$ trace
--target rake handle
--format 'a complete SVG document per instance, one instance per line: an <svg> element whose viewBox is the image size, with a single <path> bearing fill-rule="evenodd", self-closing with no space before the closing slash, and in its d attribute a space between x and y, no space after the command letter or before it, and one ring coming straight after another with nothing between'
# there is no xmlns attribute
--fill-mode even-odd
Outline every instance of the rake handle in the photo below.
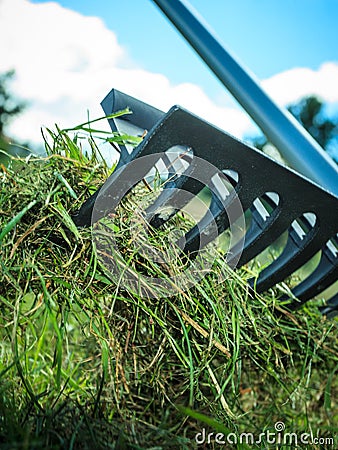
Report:
<svg viewBox="0 0 338 450"><path fill-rule="evenodd" d="M338 166L312 137L297 121L289 112L278 107L274 102L262 89L259 84L220 43L209 28L188 3L178 0L152 0L156 4L195 50L213 72L253 119L272 143L293 168L338 197Z"/></svg>

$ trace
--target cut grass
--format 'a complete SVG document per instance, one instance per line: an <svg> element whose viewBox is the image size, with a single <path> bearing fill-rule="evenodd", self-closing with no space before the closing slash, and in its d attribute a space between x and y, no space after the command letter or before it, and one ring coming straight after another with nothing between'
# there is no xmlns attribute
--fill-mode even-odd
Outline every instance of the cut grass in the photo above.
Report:
<svg viewBox="0 0 338 450"><path fill-rule="evenodd" d="M216 433L232 436L232 443L225 444L223 448L248 448L247 442L240 443L241 433L253 433L257 440L261 433L273 432L275 423L283 421L286 432L334 438L334 445L314 444L311 448L337 448L338 415L337 392L338 349L336 345L337 321L325 321L317 311L316 302L311 302L295 314L284 312L278 301L278 287L263 296L253 296L247 288L246 279L253 275L245 268L232 272L217 259L212 270L190 289L167 298L150 299L131 292L109 278L97 257L89 230L75 228L70 215L107 178L110 170L100 158L94 139L90 135L91 157L81 151L79 136L57 129L57 134L51 133L52 143L47 145L48 157L15 161L16 171L2 166L0 196L0 234L1 256L0 311L1 352L0 365L0 447L4 449L124 449L189 449L197 447L196 435L204 429L213 434L210 442L199 448L220 448L215 439ZM161 267L138 257L128 244L128 228L125 224L133 209L126 206L120 213L118 226L120 248L125 250L126 261L133 269L162 276ZM265 433L260 443L249 448L292 448L268 443ZM160 230L158 236L151 236L154 245L163 245L167 236ZM219 283L220 274L227 272L224 281ZM310 448L298 441L298 448Z"/></svg>

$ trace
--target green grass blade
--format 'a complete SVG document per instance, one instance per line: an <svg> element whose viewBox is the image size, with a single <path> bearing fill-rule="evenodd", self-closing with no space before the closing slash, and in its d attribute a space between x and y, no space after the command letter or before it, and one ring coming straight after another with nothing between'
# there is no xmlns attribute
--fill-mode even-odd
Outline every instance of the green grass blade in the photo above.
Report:
<svg viewBox="0 0 338 450"><path fill-rule="evenodd" d="M22 218L33 206L37 204L38 200L33 200L10 220L5 226L0 234L0 246L5 236L20 222Z"/></svg>

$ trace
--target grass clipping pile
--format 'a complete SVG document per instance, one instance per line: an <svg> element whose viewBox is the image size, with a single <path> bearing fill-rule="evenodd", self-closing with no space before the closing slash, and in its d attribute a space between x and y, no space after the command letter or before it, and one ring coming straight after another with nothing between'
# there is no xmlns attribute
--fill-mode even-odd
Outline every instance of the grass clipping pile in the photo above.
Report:
<svg viewBox="0 0 338 450"><path fill-rule="evenodd" d="M222 284L217 283L218 265L194 287L173 297L154 300L130 294L107 278L97 259L89 230L77 230L69 216L107 178L109 169L97 156L94 143L92 157L84 155L74 139L61 131L55 138L48 157L13 160L10 166L1 168L0 217L1 272L0 277L0 447L11 449L69 448L76 449L170 449L190 449L202 444L204 429L206 438L210 432L208 448L220 448L214 439L218 432L232 439L224 448L247 448L246 442L239 445L241 433L251 433L262 442L249 448L267 447L265 431L275 432L275 423L284 422L286 432L333 437L338 432L337 383L338 354L336 346L337 323L323 320L314 305L309 304L296 314L274 314L280 307L274 291L263 297L251 297L244 281L250 274L247 269L230 274Z"/></svg>

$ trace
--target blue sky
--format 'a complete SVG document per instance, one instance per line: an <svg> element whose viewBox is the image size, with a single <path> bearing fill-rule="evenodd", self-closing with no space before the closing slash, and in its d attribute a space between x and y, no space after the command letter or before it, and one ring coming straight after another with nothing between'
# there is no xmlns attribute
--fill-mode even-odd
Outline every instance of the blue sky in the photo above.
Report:
<svg viewBox="0 0 338 450"><path fill-rule="evenodd" d="M191 0L190 4L202 15L228 49L248 68L260 79L264 79L283 71L297 67L308 67L316 70L324 61L338 61L338 0L332 0L211 0ZM162 14L152 0L103 0L99 1L85 0L58 0L65 7L78 11L85 15L97 16L103 19L108 28L115 32L119 41L127 50L132 60L147 70L163 73L174 83L187 81L199 84L213 97L222 88L199 58ZM46 1L34 0L34 3L46 3Z"/></svg>
<svg viewBox="0 0 338 450"><path fill-rule="evenodd" d="M12 90L29 103L29 109L13 122L9 130L12 136L37 143L41 141L40 127L57 125L68 128L87 119L87 110L94 119L103 114L99 103L112 88L116 88L166 111L174 104L179 104L239 138L258 132L251 120L178 33L151 0L60 0L52 2L44 0L0 0L0 40L2 44L2 57L0 61L0 72L14 68L17 74ZM261 81L263 88L281 107L295 102L307 95L315 94L322 98L331 114L338 112L338 0L191 0L191 4L201 14L230 52Z"/></svg>

